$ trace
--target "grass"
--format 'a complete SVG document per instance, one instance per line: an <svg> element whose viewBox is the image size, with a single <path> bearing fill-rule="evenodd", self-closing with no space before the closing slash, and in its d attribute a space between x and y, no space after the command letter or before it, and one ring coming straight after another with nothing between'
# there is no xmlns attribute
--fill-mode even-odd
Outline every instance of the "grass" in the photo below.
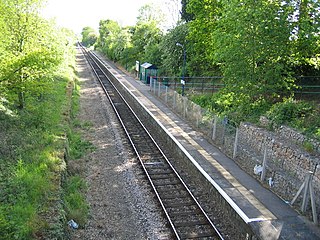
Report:
<svg viewBox="0 0 320 240"><path fill-rule="evenodd" d="M74 69L66 66L54 79L48 87L46 92L39 96L27 95L25 110L19 110L3 101L1 102L0 119L0 239L65 239L65 227L67 223L67 219L71 217L83 224L87 221L88 207L84 195L87 186L80 176L68 175L67 166L65 159L65 149L69 147L68 161L78 158L93 147L90 143L83 141L80 134L73 130L71 118L75 116L79 108L78 87L69 95L68 89L74 85ZM65 180L63 184L64 189L61 188L61 179L63 175ZM90 123L83 123L82 126L90 127Z"/></svg>
<svg viewBox="0 0 320 240"><path fill-rule="evenodd" d="M82 178L82 177L78 175L73 175L75 176L69 176L65 184L65 194L64 199L67 218L69 220L73 219L76 222L81 226L84 226L87 220L89 209L89 207L84 197L85 193L87 189L87 186L85 182Z"/></svg>
<svg viewBox="0 0 320 240"><path fill-rule="evenodd" d="M61 174L65 169L63 159L63 142L60 137L65 129L61 124L62 113L67 100L65 94L66 87L69 80L66 78L57 78L52 84L51 92L47 92L46 99L54 99L54 101L42 100L30 96L27 100L28 105L25 109L17 113L16 117L2 115L1 124L4 123L5 128L1 128L1 132L5 136L6 144L1 147L2 152L0 164L1 168L1 204L0 227L0 239L33 239L40 235L49 228L48 219L44 216L49 207L48 197L54 194L59 195L58 189L54 180L56 176Z"/></svg>
<svg viewBox="0 0 320 240"><path fill-rule="evenodd" d="M67 162L68 168L68 173L65 180L63 184L64 191L63 198L67 221L73 220L81 227L83 227L87 221L88 216L89 212L89 206L86 200L85 195L87 188L86 183L82 177L83 172L85 171L82 166L80 171L74 171L73 166L78 164L78 165L82 165L82 163L78 163L79 159L87 153L92 151L96 148L89 142L83 139L79 130L82 129L88 130L92 125L91 123L87 122L81 122L77 117L80 108L79 103L79 92L80 88L78 84L76 84L72 94L71 121L70 126L67 132L68 146Z"/></svg>

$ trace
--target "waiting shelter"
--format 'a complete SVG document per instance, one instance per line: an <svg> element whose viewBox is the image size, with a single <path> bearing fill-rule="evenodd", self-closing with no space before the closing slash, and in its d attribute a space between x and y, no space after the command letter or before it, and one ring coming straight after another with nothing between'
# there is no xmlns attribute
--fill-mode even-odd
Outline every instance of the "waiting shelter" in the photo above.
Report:
<svg viewBox="0 0 320 240"><path fill-rule="evenodd" d="M158 68L154 65L150 63L146 62L141 65L140 66L140 79L143 83L148 84L150 84L150 77L151 77L155 78L157 75Z"/></svg>

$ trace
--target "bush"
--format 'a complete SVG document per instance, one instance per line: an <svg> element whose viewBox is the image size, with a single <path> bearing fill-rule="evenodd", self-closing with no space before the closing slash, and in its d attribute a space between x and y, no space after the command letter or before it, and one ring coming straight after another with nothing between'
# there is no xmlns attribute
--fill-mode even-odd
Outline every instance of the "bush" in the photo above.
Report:
<svg viewBox="0 0 320 240"><path fill-rule="evenodd" d="M294 100L290 98L278 103L274 104L271 109L267 113L267 117L271 120L272 124L279 125L284 124L282 125L287 125L313 137L320 139L319 129L320 127L320 120L319 116L320 112L319 106L310 102Z"/></svg>
<svg viewBox="0 0 320 240"><path fill-rule="evenodd" d="M309 103L301 101L297 101L292 99L286 99L285 101L274 104L270 110L267 114L267 117L275 123L278 124L288 124L296 122L304 118L306 118L312 109L312 107Z"/></svg>

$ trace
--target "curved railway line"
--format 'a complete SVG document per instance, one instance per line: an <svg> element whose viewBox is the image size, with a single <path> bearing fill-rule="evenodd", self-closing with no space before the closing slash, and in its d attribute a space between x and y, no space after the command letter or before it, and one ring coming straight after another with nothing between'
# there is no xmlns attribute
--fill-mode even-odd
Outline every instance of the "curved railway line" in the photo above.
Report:
<svg viewBox="0 0 320 240"><path fill-rule="evenodd" d="M206 213L180 176L164 153L143 124L120 93L109 79L110 73L105 65L101 62L97 56L83 48L81 48L98 80L107 96L127 136L155 193L164 213L167 218L173 232L177 239L223 239L222 235Z"/></svg>

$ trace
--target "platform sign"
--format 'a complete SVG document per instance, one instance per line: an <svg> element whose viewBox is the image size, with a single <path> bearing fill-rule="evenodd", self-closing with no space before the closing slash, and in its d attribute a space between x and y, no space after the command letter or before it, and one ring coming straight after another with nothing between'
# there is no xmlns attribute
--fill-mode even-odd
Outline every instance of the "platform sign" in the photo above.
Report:
<svg viewBox="0 0 320 240"><path fill-rule="evenodd" d="M181 79L181 84L184 85L185 85L185 80Z"/></svg>

